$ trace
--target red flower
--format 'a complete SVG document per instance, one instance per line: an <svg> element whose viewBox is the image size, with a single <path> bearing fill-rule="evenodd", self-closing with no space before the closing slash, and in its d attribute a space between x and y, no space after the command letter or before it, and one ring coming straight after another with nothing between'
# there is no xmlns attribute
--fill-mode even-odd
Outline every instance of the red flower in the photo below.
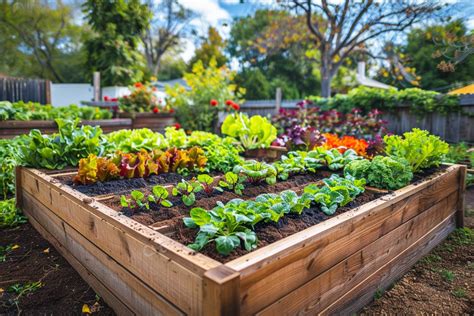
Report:
<svg viewBox="0 0 474 316"><path fill-rule="evenodd" d="M234 103L233 102L232 107L233 109L237 111L240 110L240 106L238 104Z"/></svg>
<svg viewBox="0 0 474 316"><path fill-rule="evenodd" d="M231 106L234 102L232 100L228 100L224 103L228 106Z"/></svg>
<svg viewBox="0 0 474 316"><path fill-rule="evenodd" d="M218 101L214 99L211 99L210 101L210 105L214 107L218 105Z"/></svg>
<svg viewBox="0 0 474 316"><path fill-rule="evenodd" d="M107 96L105 96L103 97L104 101L109 101L109 97Z"/></svg>
<svg viewBox="0 0 474 316"><path fill-rule="evenodd" d="M119 101L118 100L118 98L111 98L110 101L115 102Z"/></svg>
<svg viewBox="0 0 474 316"><path fill-rule="evenodd" d="M174 113L175 111L172 107L169 111L169 113Z"/></svg>
<svg viewBox="0 0 474 316"><path fill-rule="evenodd" d="M159 111L160 110L156 107L153 108L153 113L158 113Z"/></svg>
<svg viewBox="0 0 474 316"><path fill-rule="evenodd" d="M181 125L179 123L175 123L177 124L174 124L174 127L177 129L181 129Z"/></svg>
<svg viewBox="0 0 474 316"><path fill-rule="evenodd" d="M139 88L143 87L143 84L139 82L138 82L134 84L134 87Z"/></svg>

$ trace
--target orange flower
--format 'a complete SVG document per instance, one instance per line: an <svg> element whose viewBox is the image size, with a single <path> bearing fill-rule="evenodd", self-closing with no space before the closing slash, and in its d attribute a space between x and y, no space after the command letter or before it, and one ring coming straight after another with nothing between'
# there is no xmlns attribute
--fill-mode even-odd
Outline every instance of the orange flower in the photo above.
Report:
<svg viewBox="0 0 474 316"><path fill-rule="evenodd" d="M352 136L344 136L340 138L335 134L326 133L322 135L326 138L326 142L323 146L327 149L335 148L342 153L349 149L353 149L358 155L363 156L367 156L367 152L368 144L364 139L358 139Z"/></svg>
<svg viewBox="0 0 474 316"><path fill-rule="evenodd" d="M142 88L143 86L144 85L140 82L138 82L134 84L134 87L137 88Z"/></svg>

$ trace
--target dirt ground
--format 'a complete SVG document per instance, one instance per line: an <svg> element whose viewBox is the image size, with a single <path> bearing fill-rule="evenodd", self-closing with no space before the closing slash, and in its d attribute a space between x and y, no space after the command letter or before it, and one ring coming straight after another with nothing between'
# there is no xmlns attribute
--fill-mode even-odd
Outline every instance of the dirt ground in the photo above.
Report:
<svg viewBox="0 0 474 316"><path fill-rule="evenodd" d="M63 257L28 224L16 228L0 231L0 315L16 315L20 313L26 315L81 315L84 310L94 315L115 315L112 311L79 276ZM458 230L422 260L388 291L376 294L372 303L361 311L362 315L425 314L474 315L474 238L472 230ZM474 229L474 188L470 188L466 200L467 215L466 226Z"/></svg>

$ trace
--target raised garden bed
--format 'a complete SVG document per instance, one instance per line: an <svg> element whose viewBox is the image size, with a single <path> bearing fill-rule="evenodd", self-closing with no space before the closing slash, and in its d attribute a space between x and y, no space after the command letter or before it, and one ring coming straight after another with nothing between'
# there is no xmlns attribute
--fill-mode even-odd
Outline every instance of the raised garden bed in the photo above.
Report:
<svg viewBox="0 0 474 316"><path fill-rule="evenodd" d="M175 121L175 117L173 113L132 113L134 114L128 113L119 113L119 117L124 118L130 118L132 121L132 129L148 128L154 131L159 132L164 132L165 128L172 125L176 123Z"/></svg>
<svg viewBox="0 0 474 316"><path fill-rule="evenodd" d="M0 121L0 138L12 138L19 135L28 134L33 129L39 129L44 134L50 134L58 132L56 121L45 121L39 120L25 121L9 120L7 121ZM103 131L107 133L123 129L128 129L132 128L132 120L128 118L121 119L88 120L83 120L79 125L79 126L83 125L100 126Z"/></svg>
<svg viewBox="0 0 474 316"><path fill-rule="evenodd" d="M247 150L243 153L244 157L251 159L261 160L269 162L275 161L280 159L282 155L288 152L288 150L284 147L275 146L271 146L268 148L255 149Z"/></svg>
<svg viewBox="0 0 474 316"><path fill-rule="evenodd" d="M175 226L158 222L145 225L114 209L113 195L88 196L59 181L66 175L59 173L48 175L35 169L17 168L17 201L36 229L58 249L92 287L120 314L141 314L248 315L295 314L300 313L347 314L356 311L372 299L374 293L387 287L444 238L457 226L463 226L463 209L465 166L452 165L394 192L368 191L350 207L329 218L322 218L320 222L300 229L264 245L249 253L240 253L231 260L217 256L213 259L203 254L194 252L176 240L184 240ZM277 183L282 187L275 190L291 189L298 190L298 182L290 178L295 184ZM318 176L301 180L309 182L318 181ZM258 193L258 189L243 198L249 198Z"/></svg>

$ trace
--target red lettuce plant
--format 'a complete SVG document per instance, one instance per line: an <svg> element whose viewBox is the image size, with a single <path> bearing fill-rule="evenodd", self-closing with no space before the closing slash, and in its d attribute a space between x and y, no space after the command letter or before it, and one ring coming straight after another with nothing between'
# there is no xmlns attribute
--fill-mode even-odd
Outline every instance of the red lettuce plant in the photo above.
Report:
<svg viewBox="0 0 474 316"><path fill-rule="evenodd" d="M273 143L273 145L278 146L287 147L288 150L312 150L316 146L321 146L325 142L325 138L319 131L312 127L308 126L302 127L304 126L296 125L287 129L285 133L279 136Z"/></svg>

